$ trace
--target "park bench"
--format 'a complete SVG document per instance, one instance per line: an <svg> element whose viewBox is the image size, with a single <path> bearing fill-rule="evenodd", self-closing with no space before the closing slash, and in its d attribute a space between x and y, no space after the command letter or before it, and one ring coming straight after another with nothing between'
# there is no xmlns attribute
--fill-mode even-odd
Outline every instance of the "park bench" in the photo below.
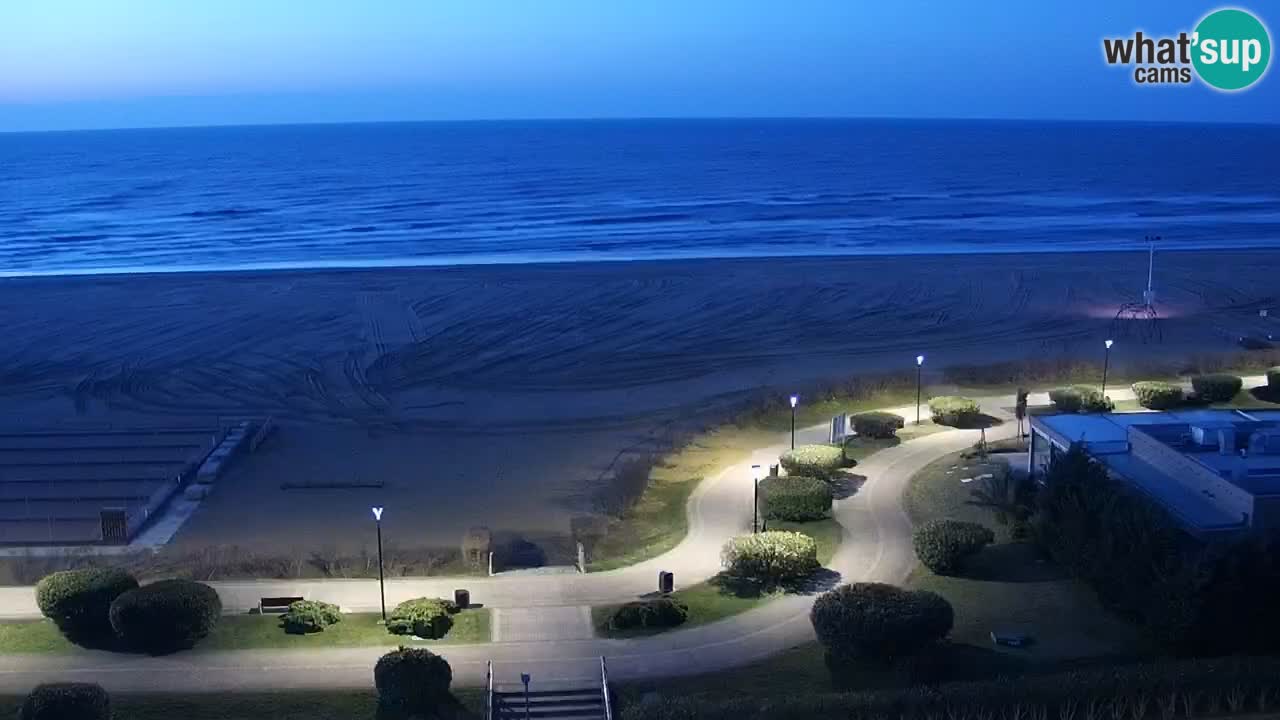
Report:
<svg viewBox="0 0 1280 720"><path fill-rule="evenodd" d="M280 613L287 612L289 608L294 602L298 602L305 599L299 596L282 596L280 597L261 597L258 606L259 614Z"/></svg>

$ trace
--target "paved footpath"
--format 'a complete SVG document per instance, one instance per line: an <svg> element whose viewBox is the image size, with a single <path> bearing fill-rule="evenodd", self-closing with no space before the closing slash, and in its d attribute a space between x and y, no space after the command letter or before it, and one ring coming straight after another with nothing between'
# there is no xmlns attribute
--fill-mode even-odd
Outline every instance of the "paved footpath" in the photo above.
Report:
<svg viewBox="0 0 1280 720"><path fill-rule="evenodd" d="M719 550L727 539L750 530L751 466L774 464L790 439L780 432L779 444L755 450L750 458L703 482L688 501L689 533L677 547L659 557L618 570L580 575L515 575L486 578L395 579L387 582L387 603L420 596L450 596L459 585L471 589L473 601L495 609L493 643L432 648L450 660L457 685L483 685L487 661L493 660L498 681L509 682L531 671L542 685L596 678L599 656L607 656L612 679L636 679L710 672L750 663L814 639L807 614L814 594L791 594L718 622L643 638L622 640L591 637L588 606L626 601L653 591L659 570L674 571L679 587L706 580L720 570ZM374 663L386 647L289 650L196 651L155 658L87 651L58 655L0 655L0 692L21 692L42 681L93 680L114 691L207 691L370 687ZM910 523L900 502L909 478L934 460L974 445L981 432L951 429L912 439L867 457L853 471L866 479L855 495L835 501L833 515L843 528L843 538L822 588L838 582L864 581L903 582L914 566ZM353 611L377 611L377 581L357 580L280 581L212 582L229 611L248 611L263 596L301 596L333 602ZM0 617L38 617L32 587L0 589ZM1011 396L978 397L984 412L1006 421L985 433L993 441L1014 436ZM826 441L826 424L799 430L798 443ZM1133 399L1127 387L1109 393L1115 401ZM915 414L915 405L888 410L909 418ZM1031 396L1032 405L1048 403L1043 393Z"/></svg>

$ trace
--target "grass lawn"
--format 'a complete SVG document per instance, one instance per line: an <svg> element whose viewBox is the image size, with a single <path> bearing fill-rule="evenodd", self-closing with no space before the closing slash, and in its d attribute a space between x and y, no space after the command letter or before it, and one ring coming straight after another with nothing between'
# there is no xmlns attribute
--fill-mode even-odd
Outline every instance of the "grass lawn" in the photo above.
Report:
<svg viewBox="0 0 1280 720"><path fill-rule="evenodd" d="M1044 664L1108 657L1141 657L1149 652L1134 628L1105 610L1088 587L1067 577L1059 569L1041 560L1033 544L1010 541L1007 527L996 524L990 511L966 503L975 484L960 481L992 470L998 461L965 460L955 453L932 463L912 479L903 501L913 523L943 517L982 523L996 531L997 541L972 559L961 577L940 577L919 566L907 582L908 587L933 591L948 599L955 609L955 625L950 637L954 644L971 647L1001 667ZM994 646L989 639L992 630L1022 632L1034 637L1035 643L1028 648L1014 649Z"/></svg>
<svg viewBox="0 0 1280 720"><path fill-rule="evenodd" d="M74 651L76 646L67 641L52 621L43 619L36 621L16 621L0 623L0 652L9 653L57 653Z"/></svg>
<svg viewBox="0 0 1280 720"><path fill-rule="evenodd" d="M194 651L273 648L296 649L328 647L383 646L429 646L443 644L465 644L490 642L490 609L480 608L465 610L454 616L454 625L444 638L437 640L421 640L390 634L380 623L380 613L346 614L341 622L319 633L304 635L288 635L279 626L279 615L230 615L222 617L212 633L200 643ZM75 652L78 648L63 637L54 624L46 620L0 623L0 652L15 653L52 653Z"/></svg>
<svg viewBox="0 0 1280 720"><path fill-rule="evenodd" d="M341 718L345 720L376 720L376 694L373 689L362 690L314 690L269 692L169 693L113 693L111 699L113 716L130 720L228 720L314 720L318 718ZM483 716L484 691L480 688L454 688L454 696L476 717ZM24 696L0 695L0 716L15 717Z"/></svg>
<svg viewBox="0 0 1280 720"><path fill-rule="evenodd" d="M707 581L676 590L671 596L688 605L689 613L685 623L673 628L643 628L625 631L613 631L608 628L608 620L617 605L596 606L592 608L592 621L598 636L614 638L637 637L686 628L716 621L755 608L783 593L739 594L719 576ZM808 523L772 522L767 529L803 532L814 538L818 546L818 560L824 565L830 562L840 542L843 529L834 520L827 519Z"/></svg>
<svg viewBox="0 0 1280 720"><path fill-rule="evenodd" d="M274 648L295 649L319 647L394 646L428 646L442 644L465 644L489 642L491 637L490 610L486 608L466 609L453 616L454 624L445 637L437 640L421 640L389 633L381 623L380 613L360 613L344 614L341 622L327 628L323 632L305 635L286 634L279 626L279 617L271 615L235 615L223 617L212 633L198 646L197 650L226 650L256 648Z"/></svg>
<svg viewBox="0 0 1280 720"><path fill-rule="evenodd" d="M684 447L663 458L651 471L648 485L640 499L592 550L588 570L603 571L631 565L670 550L687 534L686 508L690 495L702 480L748 458L754 449L777 442L776 434L762 429L726 426L701 435Z"/></svg>

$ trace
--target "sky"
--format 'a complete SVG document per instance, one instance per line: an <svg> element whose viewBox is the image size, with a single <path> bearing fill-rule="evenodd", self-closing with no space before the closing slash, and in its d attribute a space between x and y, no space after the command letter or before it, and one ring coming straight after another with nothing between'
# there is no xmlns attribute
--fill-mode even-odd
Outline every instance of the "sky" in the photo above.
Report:
<svg viewBox="0 0 1280 720"><path fill-rule="evenodd" d="M1199 85L1144 87L1134 84L1130 70L1104 64L1100 40L1144 31L1172 36L1220 5L1206 2L1097 0L880 0L175 0L0 0L0 131L310 122L548 118L672 117L881 117L1280 122L1280 77L1273 70L1249 91L1226 94ZM1257 2L1251 9L1266 22L1280 22L1280 10Z"/></svg>

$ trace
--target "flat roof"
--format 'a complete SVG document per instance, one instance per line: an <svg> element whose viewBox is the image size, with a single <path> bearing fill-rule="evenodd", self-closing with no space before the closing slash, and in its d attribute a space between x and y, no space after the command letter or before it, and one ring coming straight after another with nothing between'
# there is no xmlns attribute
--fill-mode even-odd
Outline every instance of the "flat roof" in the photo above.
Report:
<svg viewBox="0 0 1280 720"><path fill-rule="evenodd" d="M1280 429L1280 410L1254 411L1194 409L1163 412L1040 415L1031 417L1032 425L1060 444L1082 443L1092 457L1158 500L1189 525L1202 530L1238 528L1244 519L1222 510L1196 490L1178 482L1171 481L1167 474L1131 454L1128 442L1130 428L1134 428L1162 443L1171 450L1197 462L1210 471L1255 496L1280 494L1280 454L1240 456L1239 449L1247 446L1249 437L1258 430ZM1236 445L1224 454L1214 445L1204 446L1191 443L1192 426L1212 431L1233 429Z"/></svg>

